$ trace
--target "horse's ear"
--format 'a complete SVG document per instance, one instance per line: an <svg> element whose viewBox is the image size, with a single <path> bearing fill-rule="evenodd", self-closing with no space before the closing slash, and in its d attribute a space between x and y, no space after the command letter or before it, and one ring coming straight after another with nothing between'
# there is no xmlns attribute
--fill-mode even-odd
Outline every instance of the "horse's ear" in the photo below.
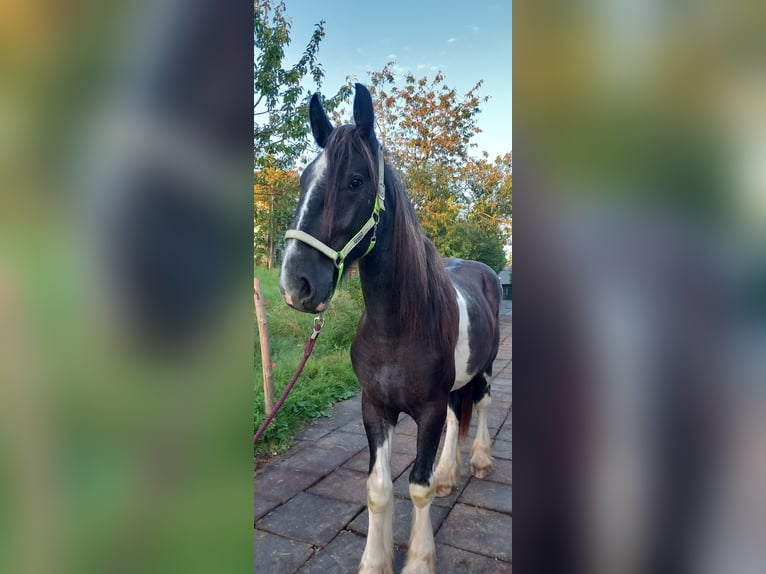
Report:
<svg viewBox="0 0 766 574"><path fill-rule="evenodd" d="M310 123L313 135L316 142L321 148L325 147L328 138L333 129L333 127L327 116L325 111L320 101L318 93L314 93L310 99L309 113Z"/></svg>
<svg viewBox="0 0 766 574"><path fill-rule="evenodd" d="M355 125L360 129L366 138L371 141L374 139L374 113L372 99L370 93L365 86L360 83L355 83L355 95L353 109Z"/></svg>

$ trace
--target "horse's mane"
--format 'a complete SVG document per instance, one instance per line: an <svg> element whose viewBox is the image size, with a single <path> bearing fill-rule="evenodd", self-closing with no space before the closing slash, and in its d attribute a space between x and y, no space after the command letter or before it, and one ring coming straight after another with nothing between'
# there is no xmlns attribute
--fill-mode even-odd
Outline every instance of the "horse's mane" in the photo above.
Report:
<svg viewBox="0 0 766 574"><path fill-rule="evenodd" d="M400 324L407 332L444 349L454 350L457 337L459 316L453 288L445 270L443 261L433 243L423 233L413 206L401 181L390 167L386 165L385 176L387 203L395 212L393 224L393 248L391 256L397 260L392 278L399 305L398 312ZM373 180L373 188L377 187L377 163L374 153L359 131L347 124L334 130L325 148L328 168L327 177L327 194L325 198L325 225L331 226L338 187L337 181L349 167L352 149L362 154L366 161Z"/></svg>

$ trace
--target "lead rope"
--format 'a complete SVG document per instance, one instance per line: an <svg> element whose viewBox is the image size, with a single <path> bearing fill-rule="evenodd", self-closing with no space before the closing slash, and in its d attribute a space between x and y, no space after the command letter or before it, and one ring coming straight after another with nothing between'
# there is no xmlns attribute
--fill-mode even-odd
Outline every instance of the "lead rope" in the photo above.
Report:
<svg viewBox="0 0 766 574"><path fill-rule="evenodd" d="M323 314L314 318L314 324L313 329L304 349L303 357L299 364L297 369L290 382L282 394L278 402L255 434L253 443L256 444L262 436L284 403L295 384L303 369L307 360L311 354L324 322Z"/></svg>

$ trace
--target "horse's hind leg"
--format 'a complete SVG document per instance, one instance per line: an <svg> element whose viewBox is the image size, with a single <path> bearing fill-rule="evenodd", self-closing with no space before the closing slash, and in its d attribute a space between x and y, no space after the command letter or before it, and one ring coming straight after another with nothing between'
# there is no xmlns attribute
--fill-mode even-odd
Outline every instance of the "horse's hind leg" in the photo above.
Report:
<svg viewBox="0 0 766 574"><path fill-rule="evenodd" d="M458 447L459 418L461 411L461 396L459 392L451 392L449 396L449 406L447 410L447 426L443 448L435 474L435 496L440 497L449 496L454 486L458 483L460 476L460 451Z"/></svg>
<svg viewBox="0 0 766 574"><path fill-rule="evenodd" d="M401 574L435 574L436 553L430 514L430 507L435 494L434 464L440 436L444 423L446 411L442 402L435 402L426 406L415 419L418 425L417 454L409 479L409 492L413 507L413 519L406 565Z"/></svg>
<svg viewBox="0 0 766 574"><path fill-rule="evenodd" d="M370 450L370 464L367 482L367 498L369 522L366 544L359 568L359 574L392 574L393 542L393 487L391 473L391 444L394 425L389 417L381 414L363 393L362 398L362 413Z"/></svg>
<svg viewBox="0 0 766 574"><path fill-rule="evenodd" d="M472 390L472 396L478 415L476 434L471 450L471 457L470 461L473 475L481 480L490 474L493 466L493 459L491 453L491 444L487 424L487 412L491 403L490 386L485 377L482 376L477 378L470 384L475 385Z"/></svg>

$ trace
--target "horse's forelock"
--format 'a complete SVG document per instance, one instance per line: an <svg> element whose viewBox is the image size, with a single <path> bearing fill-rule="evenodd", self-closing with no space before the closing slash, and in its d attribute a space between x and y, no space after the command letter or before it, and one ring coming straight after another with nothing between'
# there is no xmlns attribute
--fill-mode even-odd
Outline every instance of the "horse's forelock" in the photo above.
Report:
<svg viewBox="0 0 766 574"><path fill-rule="evenodd" d="M345 125L334 130L328 141L324 152L327 157L327 167L325 202L323 216L323 226L329 236L332 230L335 212L339 182L343 176L350 168L352 153L357 152L363 156L368 167L372 179L373 189L377 186L377 169L375 169L375 155L365 137L353 125Z"/></svg>

